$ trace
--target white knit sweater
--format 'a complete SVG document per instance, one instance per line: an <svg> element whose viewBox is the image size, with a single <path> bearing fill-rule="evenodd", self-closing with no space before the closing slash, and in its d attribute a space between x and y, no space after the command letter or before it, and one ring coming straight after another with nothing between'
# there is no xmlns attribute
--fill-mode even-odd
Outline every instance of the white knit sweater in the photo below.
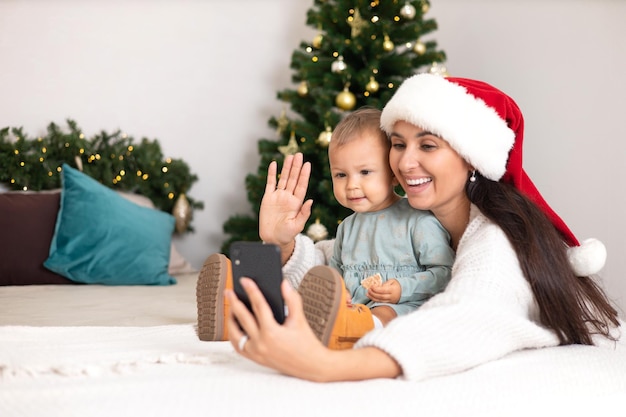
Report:
<svg viewBox="0 0 626 417"><path fill-rule="evenodd" d="M375 346L391 355L402 367L404 379L419 380L459 372L504 356L514 351L527 348L538 348L558 345L558 339L555 333L539 324L539 311L530 287L521 270L518 259L510 243L502 230L486 218L476 207L472 205L469 224L459 244L450 282L445 291L435 296L415 312L395 319L387 327L370 332L359 341L355 347ZM296 288L308 268L323 261L322 251L316 251L312 241L299 236L293 256L284 269L285 276Z"/></svg>

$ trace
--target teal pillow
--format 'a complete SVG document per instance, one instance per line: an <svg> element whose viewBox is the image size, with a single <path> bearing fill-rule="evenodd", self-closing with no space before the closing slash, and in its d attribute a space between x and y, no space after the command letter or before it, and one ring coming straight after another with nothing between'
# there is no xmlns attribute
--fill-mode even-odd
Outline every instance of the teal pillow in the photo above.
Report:
<svg viewBox="0 0 626 417"><path fill-rule="evenodd" d="M141 207L129 201L87 175L64 163L62 171L62 185L60 206L50 247L49 256L43 265L47 268L78 283L114 285L164 285L175 284L176 280L168 273L171 241L175 220L172 216L159 210Z"/></svg>

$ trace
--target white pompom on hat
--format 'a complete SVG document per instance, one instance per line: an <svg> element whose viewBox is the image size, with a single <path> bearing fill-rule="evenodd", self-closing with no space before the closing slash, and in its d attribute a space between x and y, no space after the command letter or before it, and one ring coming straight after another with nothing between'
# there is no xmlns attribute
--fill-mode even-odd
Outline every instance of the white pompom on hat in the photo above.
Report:
<svg viewBox="0 0 626 417"><path fill-rule="evenodd" d="M397 121L405 121L429 131L447 141L456 151L484 177L494 181L502 181L513 185L540 207L561 234L568 247L568 258L574 272L579 276L587 276L600 272L606 261L606 249L600 240L589 239L580 244L563 220L550 208L524 170L522 164L522 150L524 123L522 112L512 98L489 84L472 79L446 77L430 74L417 74L405 80L385 106L381 115L381 127L388 135Z"/></svg>
<svg viewBox="0 0 626 417"><path fill-rule="evenodd" d="M602 242L593 238L585 239L579 246L572 246L567 249L567 253L569 262L577 276L588 276L598 273L605 265L607 254L606 248Z"/></svg>

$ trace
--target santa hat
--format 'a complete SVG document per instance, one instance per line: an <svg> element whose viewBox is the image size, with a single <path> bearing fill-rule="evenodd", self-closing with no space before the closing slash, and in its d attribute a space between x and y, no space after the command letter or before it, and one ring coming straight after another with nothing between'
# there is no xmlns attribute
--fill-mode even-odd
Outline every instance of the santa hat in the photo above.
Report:
<svg viewBox="0 0 626 417"><path fill-rule="evenodd" d="M549 207L522 167L522 148L524 124L522 112L515 102L503 92L484 82L461 78L443 77L431 74L417 74L405 80L381 112L381 129L390 134L396 121L405 121L429 131L444 139L469 163L483 176L494 181L500 181L512 184L541 208L563 237L568 246L568 259L577 276L588 276L600 271L606 262L606 250L602 242L591 238L580 244L563 220Z"/></svg>

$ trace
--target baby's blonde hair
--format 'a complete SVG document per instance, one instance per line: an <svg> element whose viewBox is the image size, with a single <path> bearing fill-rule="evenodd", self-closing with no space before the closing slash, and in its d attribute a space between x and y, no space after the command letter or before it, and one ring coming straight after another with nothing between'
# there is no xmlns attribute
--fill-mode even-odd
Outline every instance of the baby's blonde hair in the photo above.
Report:
<svg viewBox="0 0 626 417"><path fill-rule="evenodd" d="M356 139L360 138L364 132L375 132L380 139L382 144L386 149L390 149L390 142L385 133L380 126L380 122L381 110L371 107L362 107L346 115L337 125L332 133L332 137L329 148L329 152L334 146L341 146L351 142Z"/></svg>

